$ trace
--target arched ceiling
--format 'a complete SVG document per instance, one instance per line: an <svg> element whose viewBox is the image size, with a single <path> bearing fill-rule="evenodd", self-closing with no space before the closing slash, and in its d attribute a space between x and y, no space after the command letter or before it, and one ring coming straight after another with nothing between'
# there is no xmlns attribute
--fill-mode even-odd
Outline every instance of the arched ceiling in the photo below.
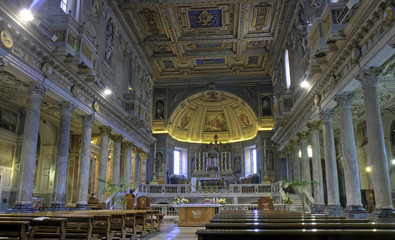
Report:
<svg viewBox="0 0 395 240"><path fill-rule="evenodd" d="M209 143L213 141L215 134L219 137L219 141L223 143L247 140L256 136L258 129L257 117L249 105L240 98L232 94L226 92L210 90L193 95L182 102L171 115L168 127L168 131L172 137L181 141L190 142Z"/></svg>

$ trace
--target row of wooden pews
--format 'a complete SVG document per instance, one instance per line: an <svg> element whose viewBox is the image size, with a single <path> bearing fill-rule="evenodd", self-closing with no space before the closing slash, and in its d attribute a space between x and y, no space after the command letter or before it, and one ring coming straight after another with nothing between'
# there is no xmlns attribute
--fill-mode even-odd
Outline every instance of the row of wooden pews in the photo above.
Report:
<svg viewBox="0 0 395 240"><path fill-rule="evenodd" d="M331 217L324 215L320 215L281 211L262 211L256 210L252 211L232 210L223 210L213 218L205 225L206 229L196 231L199 240L219 240L223 239L230 240L234 239L241 240L250 240L268 238L287 240L304 240L308 239L321 240L368 240L395 239L395 224L389 223L373 223L366 219L346 219L343 217Z"/></svg>
<svg viewBox="0 0 395 240"><path fill-rule="evenodd" d="M132 240L138 237L144 237L157 231L160 231L160 219L157 218L158 211L154 210L90 210L86 211L69 211L47 212L24 213L0 214L0 239L85 239L89 240L104 239L112 240L113 239Z"/></svg>

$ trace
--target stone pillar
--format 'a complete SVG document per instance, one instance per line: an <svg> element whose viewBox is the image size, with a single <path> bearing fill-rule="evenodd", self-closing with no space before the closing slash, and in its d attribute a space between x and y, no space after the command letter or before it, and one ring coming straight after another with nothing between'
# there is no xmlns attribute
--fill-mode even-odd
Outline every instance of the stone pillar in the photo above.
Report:
<svg viewBox="0 0 395 240"><path fill-rule="evenodd" d="M369 217L366 211L362 206L361 201L360 182L358 170L358 162L357 158L355 140L351 109L352 98L352 94L348 92L343 93L337 93L335 99L338 105L340 118L341 135L343 158L344 158L343 162L344 174L346 189L347 206L345 212L345 216L348 218L355 218L360 219Z"/></svg>
<svg viewBox="0 0 395 240"><path fill-rule="evenodd" d="M362 83L363 92L365 107L366 122L367 126L368 144L370 154L372 163L372 176L375 194L375 198L376 204L374 213L372 215L374 221L383 222L395 222L395 213L392 204L391 190L386 152L385 148L384 137L379 101L377 93L377 81L379 72L371 69L367 70L362 69L360 73L356 78Z"/></svg>
<svg viewBox="0 0 395 240"><path fill-rule="evenodd" d="M290 181L294 181L294 171L292 155L292 147L291 145L287 145L285 148L287 164L287 180Z"/></svg>
<svg viewBox="0 0 395 240"><path fill-rule="evenodd" d="M72 111L76 108L72 103L68 102L64 102L59 104L60 114L60 123L58 132L57 147L57 153L55 175L54 180L53 197L50 209L47 210L51 211L62 211L66 210L65 206L66 196L66 184L68 160L69 145L70 127Z"/></svg>
<svg viewBox="0 0 395 240"><path fill-rule="evenodd" d="M38 211L33 209L32 200L33 185L35 166L37 148L38 132L40 116L40 108L42 95L45 91L45 87L43 83L38 83L27 86L29 90L28 97L28 105L26 109L26 115L24 123L24 128L20 161L20 167L18 189L16 197L16 202L14 207L15 208L9 211L22 212L27 212Z"/></svg>
<svg viewBox="0 0 395 240"><path fill-rule="evenodd" d="M140 182L139 180L140 178L139 174L140 170L139 171L140 165L140 149L137 147L133 147L133 151L135 154L135 160L134 164L135 162L134 169L134 183L138 183Z"/></svg>
<svg viewBox="0 0 395 240"><path fill-rule="evenodd" d="M100 127L101 135L100 153L99 160L98 178L104 181L106 181L106 170L108 158L108 148L109 136L111 131L111 127ZM105 199L105 193L106 183L102 182L103 181L98 181L97 196L98 199L100 203L104 203Z"/></svg>
<svg viewBox="0 0 395 240"><path fill-rule="evenodd" d="M299 139L299 144L301 152L301 162L302 176L302 180L305 181L311 181L310 166L310 164L308 154L308 150L307 141L309 133L308 131L301 131L297 133L297 135ZM307 190L310 194L311 192L311 187L308 187Z"/></svg>
<svg viewBox="0 0 395 240"><path fill-rule="evenodd" d="M78 191L76 207L80 209L87 209L87 201L89 189L88 190L89 184L90 160L91 141L92 129L93 124L95 120L95 115L87 115L82 117L83 126L83 130L81 146L79 174Z"/></svg>
<svg viewBox="0 0 395 240"><path fill-rule="evenodd" d="M141 183L146 184L147 182L147 171L148 155L149 154L144 152L140 154L141 164L141 168L140 172L141 178L140 176Z"/></svg>
<svg viewBox="0 0 395 240"><path fill-rule="evenodd" d="M130 142L126 142L122 144L123 152L123 172L122 176L127 183L130 183L131 181L131 164L132 152L132 148L133 144Z"/></svg>
<svg viewBox="0 0 395 240"><path fill-rule="evenodd" d="M301 167L299 155L299 146L298 141L297 139L293 139L292 141L291 139L292 149L292 155L294 170L293 169L294 175L294 181L300 181L302 180L301 175Z"/></svg>
<svg viewBox="0 0 395 240"><path fill-rule="evenodd" d="M111 183L117 185L119 184L120 177L120 173L121 153L121 146L123 137L119 135L115 135L111 137L114 142L113 159L112 174Z"/></svg>
<svg viewBox="0 0 395 240"><path fill-rule="evenodd" d="M332 126L332 119L335 109L329 109L327 110L321 110L320 115L322 123L325 161L326 176L327 192L328 202L327 206L325 210L325 214L332 216L341 216L342 211L339 200L339 191L338 178L336 158L335 148L334 137Z"/></svg>
<svg viewBox="0 0 395 240"><path fill-rule="evenodd" d="M323 187L324 183L322 175L322 170L320 150L320 140L319 133L321 122L319 121L315 121L311 122L307 122L307 126L309 129L311 137L312 151L312 159L313 177L313 181L318 182L315 184L313 184L313 189L315 202L311 213L315 213L322 214L325 208L324 197Z"/></svg>

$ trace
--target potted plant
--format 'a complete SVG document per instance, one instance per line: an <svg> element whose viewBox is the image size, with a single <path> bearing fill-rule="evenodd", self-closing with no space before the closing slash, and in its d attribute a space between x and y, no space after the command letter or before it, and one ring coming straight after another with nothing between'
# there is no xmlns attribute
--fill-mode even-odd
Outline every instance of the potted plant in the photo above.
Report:
<svg viewBox="0 0 395 240"><path fill-rule="evenodd" d="M119 196L122 195L120 199L119 198L120 204L122 204L124 208L126 203L126 198L125 193L128 191L132 192L136 189L136 185L128 182L124 179L120 179L119 183L118 184L114 184L110 181L106 181L102 179L98 179L98 181L103 182L106 184L106 192L110 193L109 194L109 197L111 197L111 204L114 208L114 205L118 199Z"/></svg>
<svg viewBox="0 0 395 240"><path fill-rule="evenodd" d="M310 188L312 184L318 184L318 182L314 181L288 181L284 180L283 183L283 187L284 189L288 188L292 189L295 193L299 195L302 202L303 210L304 212L305 210L305 205L304 198L306 190Z"/></svg>

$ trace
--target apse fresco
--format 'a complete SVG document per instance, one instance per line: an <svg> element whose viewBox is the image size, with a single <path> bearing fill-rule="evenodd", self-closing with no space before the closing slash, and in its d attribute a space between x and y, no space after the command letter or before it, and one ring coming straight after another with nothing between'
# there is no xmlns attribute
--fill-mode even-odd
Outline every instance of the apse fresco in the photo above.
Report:
<svg viewBox="0 0 395 240"><path fill-rule="evenodd" d="M204 131L207 132L214 132L227 131L227 129L225 117L224 113L218 113L210 114L212 113L207 113L205 117Z"/></svg>
<svg viewBox="0 0 395 240"><path fill-rule="evenodd" d="M249 126L250 124L249 120L246 114L242 112L239 112L239 117L241 121L245 126Z"/></svg>
<svg viewBox="0 0 395 240"><path fill-rule="evenodd" d="M188 125L191 119L191 117L190 113L186 113L182 118L180 121L180 127L182 128L186 128Z"/></svg>

